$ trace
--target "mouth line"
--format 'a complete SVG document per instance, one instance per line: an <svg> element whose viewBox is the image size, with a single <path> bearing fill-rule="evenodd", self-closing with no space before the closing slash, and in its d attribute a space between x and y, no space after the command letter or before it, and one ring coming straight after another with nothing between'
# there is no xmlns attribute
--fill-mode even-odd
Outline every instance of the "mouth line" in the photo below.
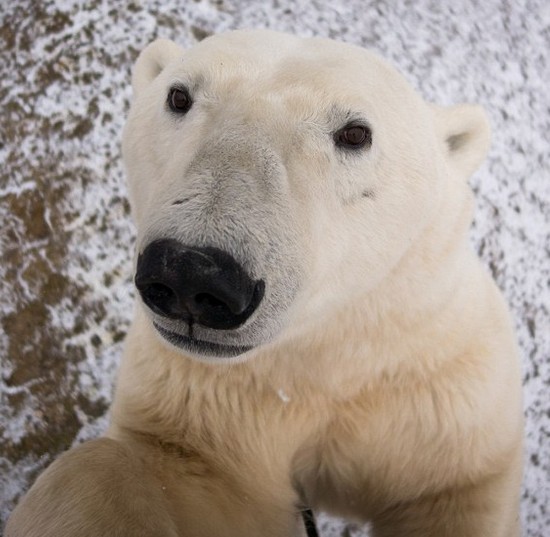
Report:
<svg viewBox="0 0 550 537"><path fill-rule="evenodd" d="M161 336L173 345L183 350L188 351L193 354L216 358L232 358L245 353L255 348L250 345L225 345L196 339L192 337L182 335L166 329L154 322L154 326Z"/></svg>

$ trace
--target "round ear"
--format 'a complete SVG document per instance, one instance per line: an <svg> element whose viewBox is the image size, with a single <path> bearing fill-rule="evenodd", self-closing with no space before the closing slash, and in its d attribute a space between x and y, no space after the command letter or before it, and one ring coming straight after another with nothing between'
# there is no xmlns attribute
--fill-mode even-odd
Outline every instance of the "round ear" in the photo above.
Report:
<svg viewBox="0 0 550 537"><path fill-rule="evenodd" d="M447 155L447 160L452 168L456 169L459 173L467 178L477 169L487 154L490 143L490 128L487 116L482 106L463 104L446 108L434 106L439 137L444 142Z"/></svg>
<svg viewBox="0 0 550 537"><path fill-rule="evenodd" d="M134 66L132 74L132 86L135 96L153 80L157 77L169 62L183 56L184 50L178 45L172 41L167 39L157 39L146 47L139 55Z"/></svg>

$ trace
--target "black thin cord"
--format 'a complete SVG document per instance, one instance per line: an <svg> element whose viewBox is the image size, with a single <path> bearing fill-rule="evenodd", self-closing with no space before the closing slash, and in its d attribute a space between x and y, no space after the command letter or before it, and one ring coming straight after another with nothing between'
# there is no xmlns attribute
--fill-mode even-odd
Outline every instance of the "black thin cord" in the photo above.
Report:
<svg viewBox="0 0 550 537"><path fill-rule="evenodd" d="M307 537L320 537L316 527L315 518L312 509L306 509L302 511L302 516L304 523L306 529Z"/></svg>

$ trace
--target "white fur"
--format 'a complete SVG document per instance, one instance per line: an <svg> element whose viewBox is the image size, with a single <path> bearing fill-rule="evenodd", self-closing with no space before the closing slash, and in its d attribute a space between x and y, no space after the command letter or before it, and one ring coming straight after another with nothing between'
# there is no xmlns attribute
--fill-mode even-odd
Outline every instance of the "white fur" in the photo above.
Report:
<svg viewBox="0 0 550 537"><path fill-rule="evenodd" d="M134 100L123 140L139 248L161 236L226 249L256 277L266 278L268 292L256 313L243 327L229 333L204 329L199 335L210 341L249 344L255 348L237 359L191 357L164 342L152 326L153 315L140 303L127 342L107 437L81 446L62 456L37 482L11 517L6 536L262 536L285 537L302 533L298 511L304 505L372 523L375 536L511 537L519 535L518 512L522 433L520 378L517 351L508 312L499 292L467 244L473 202L466 180L486 155L489 137L488 122L479 107L464 105L446 109L424 103L400 75L375 56L357 47L320 39L300 39L264 30L216 35L187 52L165 40L152 43L139 57L133 74ZM352 115L366 119L374 132L371 149L345 152L335 146L332 136ZM188 86L195 102L186 117L173 117L166 108L166 94L174 83ZM190 199L183 211L172 202L186 196Z"/></svg>

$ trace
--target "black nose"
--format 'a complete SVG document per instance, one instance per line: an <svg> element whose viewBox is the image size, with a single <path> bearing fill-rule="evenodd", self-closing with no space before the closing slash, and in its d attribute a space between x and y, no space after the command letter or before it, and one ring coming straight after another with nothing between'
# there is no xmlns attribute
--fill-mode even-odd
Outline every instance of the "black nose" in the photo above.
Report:
<svg viewBox="0 0 550 537"><path fill-rule="evenodd" d="M212 247L200 248L189 247L173 239L162 239L150 243L138 257L135 284L145 304L154 312L165 317L216 329L233 329L243 324L255 311L263 297L265 285L262 280L254 281L231 255L217 248Z"/></svg>

